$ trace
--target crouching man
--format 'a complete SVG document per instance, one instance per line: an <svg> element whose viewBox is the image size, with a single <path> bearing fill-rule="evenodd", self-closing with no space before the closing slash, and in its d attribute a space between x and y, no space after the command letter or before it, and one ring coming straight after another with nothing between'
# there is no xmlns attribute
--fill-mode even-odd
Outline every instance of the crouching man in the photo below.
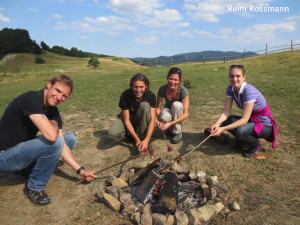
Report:
<svg viewBox="0 0 300 225"><path fill-rule="evenodd" d="M48 182L55 169L60 157L72 167L79 174L89 182L97 177L94 171L87 171L76 161L71 152L76 143L76 139L74 135L70 134L63 134L62 129L62 119L56 106L64 102L68 96L72 93L73 87L73 81L65 75L61 75L53 78L48 83L45 88L39 91L30 91L22 94L13 100L6 109L0 121L0 171L7 172L24 170L29 171L28 181L25 183L24 194L33 203L39 205L45 205L50 203L50 198L44 191L45 186ZM42 136L36 136L39 130Z"/></svg>
<svg viewBox="0 0 300 225"><path fill-rule="evenodd" d="M119 106L121 109L121 114L119 114L117 119L113 122L109 130L108 134L108 138L114 140L118 140L122 138L126 135L128 139L130 139L135 142L136 147L141 151L147 151L151 148L151 144L150 140L154 129L156 114L155 116L156 99L155 94L149 90L150 88L150 82L146 75L141 73L137 73L131 78L130 83L130 89L125 90L120 97Z"/></svg>

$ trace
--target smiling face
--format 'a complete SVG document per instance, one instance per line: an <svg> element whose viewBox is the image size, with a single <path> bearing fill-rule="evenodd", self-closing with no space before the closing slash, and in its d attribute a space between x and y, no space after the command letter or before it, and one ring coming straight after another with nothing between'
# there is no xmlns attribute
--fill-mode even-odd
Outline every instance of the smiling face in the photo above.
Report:
<svg viewBox="0 0 300 225"><path fill-rule="evenodd" d="M134 82L132 86L132 90L134 94L135 98L137 101L141 101L145 92L147 88L147 86L146 86L144 81L137 80L135 81Z"/></svg>
<svg viewBox="0 0 300 225"><path fill-rule="evenodd" d="M167 78L168 84L168 88L173 90L177 90L180 82L180 78L178 74L170 74Z"/></svg>
<svg viewBox="0 0 300 225"><path fill-rule="evenodd" d="M44 102L45 108L49 108L47 107L51 106L53 107L64 102L71 92L71 90L70 86L64 84L59 82L57 82L54 84L53 85L50 81L45 88L44 97Z"/></svg>
<svg viewBox="0 0 300 225"><path fill-rule="evenodd" d="M231 70L229 74L229 80L235 91L239 91L239 90L241 87L246 78L246 76L243 72L243 70L236 68L235 68Z"/></svg>

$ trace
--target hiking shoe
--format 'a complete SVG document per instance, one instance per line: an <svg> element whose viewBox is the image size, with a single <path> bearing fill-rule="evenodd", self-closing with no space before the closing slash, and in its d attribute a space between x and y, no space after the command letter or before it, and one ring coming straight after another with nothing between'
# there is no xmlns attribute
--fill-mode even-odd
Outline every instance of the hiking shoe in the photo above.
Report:
<svg viewBox="0 0 300 225"><path fill-rule="evenodd" d="M181 142L182 136L182 132L178 134L174 134L174 135L171 141L173 144L177 144Z"/></svg>
<svg viewBox="0 0 300 225"><path fill-rule="evenodd" d="M43 191L45 190L39 191L34 191L29 189L26 184L24 189L23 189L25 197L27 197L33 204L40 205L45 205L50 203L50 197Z"/></svg>
<svg viewBox="0 0 300 225"><path fill-rule="evenodd" d="M243 154L244 157L246 158L250 158L250 159L257 155L258 153L263 151L262 145L260 141L260 146L258 147L253 148L248 151L244 153Z"/></svg>

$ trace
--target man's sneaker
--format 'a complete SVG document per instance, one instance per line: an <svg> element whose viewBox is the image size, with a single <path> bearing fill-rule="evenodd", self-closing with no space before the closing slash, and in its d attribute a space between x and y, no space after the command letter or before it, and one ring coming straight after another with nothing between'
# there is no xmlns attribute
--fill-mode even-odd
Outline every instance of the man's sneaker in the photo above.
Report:
<svg viewBox="0 0 300 225"><path fill-rule="evenodd" d="M29 189L26 183L24 190L23 188L24 194L33 204L40 205L45 205L50 203L50 197L43 191L45 190L39 191L34 191Z"/></svg>
<svg viewBox="0 0 300 225"><path fill-rule="evenodd" d="M180 134L174 134L174 135L171 142L174 144L177 144L181 142L182 136L182 132L178 133Z"/></svg>
<svg viewBox="0 0 300 225"><path fill-rule="evenodd" d="M260 146L258 147L253 148L248 151L245 153L243 153L243 156L246 158L254 158L254 155L255 157L258 153L263 151L263 150L261 142L260 141Z"/></svg>

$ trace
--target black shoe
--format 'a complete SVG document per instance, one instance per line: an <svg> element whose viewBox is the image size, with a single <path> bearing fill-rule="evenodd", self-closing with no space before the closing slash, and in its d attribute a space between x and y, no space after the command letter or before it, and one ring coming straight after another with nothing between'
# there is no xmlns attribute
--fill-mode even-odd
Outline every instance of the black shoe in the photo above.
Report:
<svg viewBox="0 0 300 225"><path fill-rule="evenodd" d="M23 189L25 197L27 197L33 204L40 205L46 205L50 203L50 197L43 191L45 190L39 191L34 191L29 189L26 184L24 189Z"/></svg>
<svg viewBox="0 0 300 225"><path fill-rule="evenodd" d="M243 154L244 157L246 158L250 158L250 159L257 155L258 153L263 151L262 145L260 141L260 146L258 147L253 148L248 151L244 153Z"/></svg>

